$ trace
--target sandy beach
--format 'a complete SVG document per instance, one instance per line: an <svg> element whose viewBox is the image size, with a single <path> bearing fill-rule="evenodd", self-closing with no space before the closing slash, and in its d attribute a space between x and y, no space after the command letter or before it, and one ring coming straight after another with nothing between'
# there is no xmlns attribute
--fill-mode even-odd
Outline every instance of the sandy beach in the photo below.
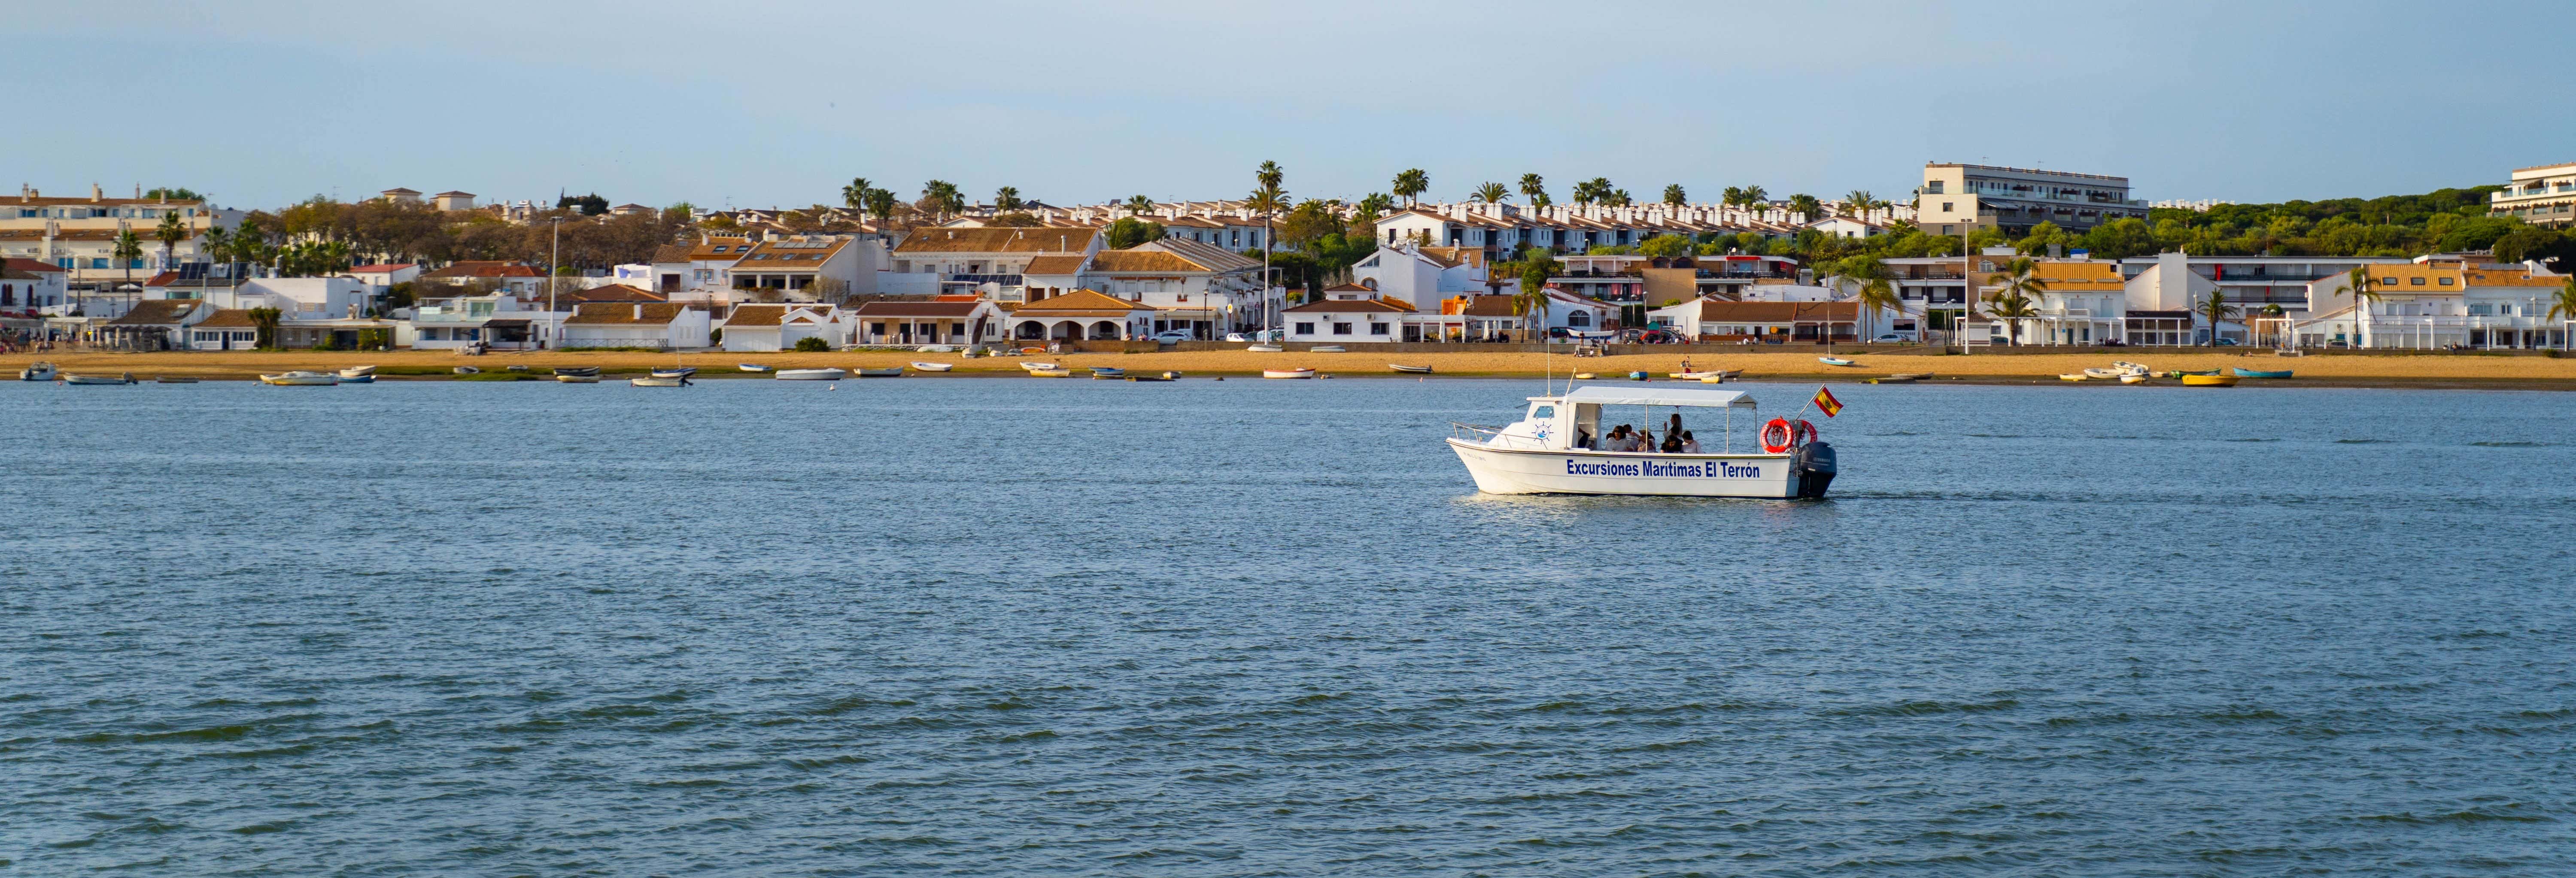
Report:
<svg viewBox="0 0 2576 878"><path fill-rule="evenodd" d="M489 373L520 365L537 374L558 366L599 366L607 374L636 373L681 362L698 368L703 378L762 377L737 371L736 363L752 362L775 367L884 368L921 360L956 364L953 372L929 377L1019 376L1021 360L1042 359L1077 369L1109 365L1135 371L1179 371L1191 376L1245 376L1266 368L1311 367L1338 377L1407 377L1388 368L1390 363L1432 366L1436 377L1522 377L1589 371L1609 380L1639 369L1659 378L1680 368L1683 354L1647 354L1588 358L1520 352L1342 353L1207 351L1120 354L1092 353L984 358L891 351L661 354L642 352L499 352L471 358L444 351L341 352L299 351L126 353L61 350L49 353L0 355L0 366L11 374L35 360L54 361L64 372L250 380L261 374L297 369L330 370L361 364L378 365L385 380L452 378L452 367L471 364ZM2344 386L2438 386L2576 389L2576 358L2450 353L2404 355L2316 353L2294 359L2253 352L2136 349L2116 354L1855 354L1856 366L1835 368L1818 361L1819 350L1688 354L1693 368L1744 370L1744 379L1859 380L1894 373L1933 373L1939 381L2059 383L2054 376L2125 359L2159 370L2290 369L2295 381Z"/></svg>

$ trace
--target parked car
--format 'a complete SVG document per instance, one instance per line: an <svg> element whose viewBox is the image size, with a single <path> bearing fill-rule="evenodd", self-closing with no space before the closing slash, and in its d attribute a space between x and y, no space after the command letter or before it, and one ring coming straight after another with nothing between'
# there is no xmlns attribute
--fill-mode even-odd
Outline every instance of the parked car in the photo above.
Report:
<svg viewBox="0 0 2576 878"><path fill-rule="evenodd" d="M1881 335L1872 340L1876 343L1910 343L1916 341L1912 333L1898 333L1892 332Z"/></svg>
<svg viewBox="0 0 2576 878"><path fill-rule="evenodd" d="M1152 340L1158 343L1167 344L1176 343L1194 340L1194 334L1188 330L1172 329L1153 335Z"/></svg>

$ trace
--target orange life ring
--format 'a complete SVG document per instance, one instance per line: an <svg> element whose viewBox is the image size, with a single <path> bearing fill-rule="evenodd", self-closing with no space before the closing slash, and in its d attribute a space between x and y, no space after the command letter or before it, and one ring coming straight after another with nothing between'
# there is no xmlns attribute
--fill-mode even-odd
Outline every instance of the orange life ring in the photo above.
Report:
<svg viewBox="0 0 2576 878"><path fill-rule="evenodd" d="M1792 446L1801 446L1815 441L1817 434L1816 427L1804 419L1794 422L1794 430L1792 441Z"/></svg>
<svg viewBox="0 0 2576 878"><path fill-rule="evenodd" d="M1794 429L1789 421L1783 418L1775 418L1765 424L1760 432L1760 440L1766 453L1782 453L1790 450L1794 437Z"/></svg>

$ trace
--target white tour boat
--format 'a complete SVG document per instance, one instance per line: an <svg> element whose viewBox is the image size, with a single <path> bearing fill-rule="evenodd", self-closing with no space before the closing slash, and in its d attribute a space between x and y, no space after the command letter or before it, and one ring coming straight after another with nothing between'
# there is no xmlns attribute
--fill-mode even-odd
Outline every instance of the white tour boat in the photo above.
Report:
<svg viewBox="0 0 2576 878"><path fill-rule="evenodd" d="M1482 492L1501 494L1572 494L1810 499L1823 497L1836 472L1835 452L1805 422L1774 418L1740 453L1733 448L1732 418L1743 409L1750 427L1755 402L1747 393L1720 390L1589 385L1555 396L1531 397L1523 419L1505 427L1458 425L1449 442ZM1604 422L1627 422L1661 431L1671 429L1659 416L1683 417L1685 412L1699 412L1700 420L1682 426L1693 433L1716 433L1714 441L1702 439L1702 453L1601 451L1581 441L1605 435ZM1618 410L1633 406L1644 409L1632 422Z"/></svg>

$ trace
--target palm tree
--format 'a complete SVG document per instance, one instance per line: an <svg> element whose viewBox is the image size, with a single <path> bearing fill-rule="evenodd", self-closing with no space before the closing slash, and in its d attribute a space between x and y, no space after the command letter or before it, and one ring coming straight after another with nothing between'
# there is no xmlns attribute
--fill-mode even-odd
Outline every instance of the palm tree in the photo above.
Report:
<svg viewBox="0 0 2576 878"><path fill-rule="evenodd" d="M129 227L121 228L114 240L112 247L112 256L124 268L125 282L122 286L131 287L131 277L134 261L139 260L143 254L143 248L140 237ZM133 308L130 299L128 309Z"/></svg>
<svg viewBox="0 0 2576 878"><path fill-rule="evenodd" d="M1858 283L1857 304L1874 319L1880 313L1887 311L1901 311L1902 304L1883 264L1876 257L1860 256L1845 260L1838 268L1840 274Z"/></svg>
<svg viewBox="0 0 2576 878"><path fill-rule="evenodd" d="M2576 320L2576 276L2571 276L2554 294L2546 319L2561 321L2564 330L2564 321ZM2571 340L2562 330L2562 350L2569 348Z"/></svg>
<svg viewBox="0 0 2576 878"><path fill-rule="evenodd" d="M2362 347L2362 324L2367 318L2368 304L2381 299L2379 279L2370 275L2370 266L2356 266L2347 274L2347 285L2354 299L2353 305L2352 332L2347 338L2347 347L2357 349Z"/></svg>
<svg viewBox="0 0 2576 878"><path fill-rule="evenodd" d="M961 192L954 184L934 179L925 184L920 206L934 213L937 221L944 222L948 214L962 210L965 202Z"/></svg>
<svg viewBox="0 0 2576 878"><path fill-rule="evenodd" d="M1662 203L1677 208L1687 203L1686 191L1681 184L1675 183L1665 187L1662 197Z"/></svg>
<svg viewBox="0 0 2576 878"><path fill-rule="evenodd" d="M2219 334L2219 324L2226 319L2239 314L2240 309L2226 301L2222 290L2213 289L2205 300L2200 303L2197 310L2210 320L2210 336L2209 345L2213 347L2217 346Z"/></svg>
<svg viewBox="0 0 2576 878"><path fill-rule="evenodd" d="M210 225L204 232L205 242L204 247L211 261L218 262L238 261L230 259L232 244L226 232L222 227Z"/></svg>
<svg viewBox="0 0 2576 878"><path fill-rule="evenodd" d="M1745 190L1741 187L1731 186L1725 188L1722 193L1721 204L1725 207L1733 208L1745 206L1748 202L1745 196Z"/></svg>
<svg viewBox="0 0 2576 878"><path fill-rule="evenodd" d="M1508 199L1510 195L1509 189L1499 182L1488 182L1479 186L1473 194L1475 198L1489 204L1495 204Z"/></svg>
<svg viewBox="0 0 2576 878"><path fill-rule="evenodd" d="M2035 300L2047 290L2046 283L2035 276L2037 263L2027 257L2011 259L2002 273L1993 279L1997 285L1997 295L1989 304L1988 311L1991 315L2008 319L2008 338L2018 346L2019 320L2036 315Z"/></svg>
<svg viewBox="0 0 2576 878"><path fill-rule="evenodd" d="M1742 190L1746 206L1756 212L1757 218L1766 216L1769 209L1768 194L1764 188L1758 185L1746 187Z"/></svg>
<svg viewBox="0 0 2576 878"><path fill-rule="evenodd" d="M843 187L841 194L845 205L854 210L864 210L867 194L875 187L865 178L859 176Z"/></svg>
<svg viewBox="0 0 2576 878"><path fill-rule="evenodd" d="M1866 220L1869 214L1877 205L1874 195L1868 190L1853 190L1845 195L1843 199L1845 207L1857 219Z"/></svg>
<svg viewBox="0 0 2576 878"><path fill-rule="evenodd" d="M1426 171L1416 168L1403 171L1396 175L1393 181L1392 189L1399 196L1405 198L1409 207L1416 203L1416 196L1428 189L1428 177Z"/></svg>
<svg viewBox="0 0 2576 878"><path fill-rule="evenodd" d="M1275 215L1288 207L1287 193L1282 186L1284 172L1275 161L1264 161L1256 172L1257 187L1247 199L1247 206L1261 215L1264 223L1264 232L1262 237L1263 269L1264 330L1269 329L1270 317L1278 311L1269 300L1268 288L1274 285L1271 270L1271 256L1275 235L1272 222Z"/></svg>
<svg viewBox="0 0 2576 878"><path fill-rule="evenodd" d="M995 206L998 211L1012 211L1020 209L1025 205L1016 187L1004 186L997 190L995 198Z"/></svg>
<svg viewBox="0 0 2576 878"><path fill-rule="evenodd" d="M1529 200L1533 208L1546 206L1546 196L1543 177L1535 173L1524 173L1518 181L1518 191Z"/></svg>
<svg viewBox="0 0 2576 878"><path fill-rule="evenodd" d="M865 209L878 217L881 231L891 220L892 214L900 204L899 200L891 191L880 188L870 188L863 196Z"/></svg>
<svg viewBox="0 0 2576 878"><path fill-rule="evenodd" d="M1543 327L1553 302L1546 292L1548 278L1558 270L1558 262L1543 250L1532 249L1524 259L1517 293L1512 301L1514 315L1521 319L1525 339L1536 337L1531 330L1533 316Z"/></svg>
<svg viewBox="0 0 2576 878"><path fill-rule="evenodd" d="M1147 195L1140 194L1132 196L1124 203L1131 216L1141 218L1155 210L1156 202Z"/></svg>
<svg viewBox="0 0 2576 878"><path fill-rule="evenodd" d="M1612 206L1623 207L1630 206L1633 202L1631 196L1623 189L1617 189L1610 192L1602 199L1605 204Z"/></svg>
<svg viewBox="0 0 2576 878"><path fill-rule="evenodd" d="M1789 197L1789 211L1807 222L1814 222L1822 213L1822 203L1815 195L1800 193Z"/></svg>

